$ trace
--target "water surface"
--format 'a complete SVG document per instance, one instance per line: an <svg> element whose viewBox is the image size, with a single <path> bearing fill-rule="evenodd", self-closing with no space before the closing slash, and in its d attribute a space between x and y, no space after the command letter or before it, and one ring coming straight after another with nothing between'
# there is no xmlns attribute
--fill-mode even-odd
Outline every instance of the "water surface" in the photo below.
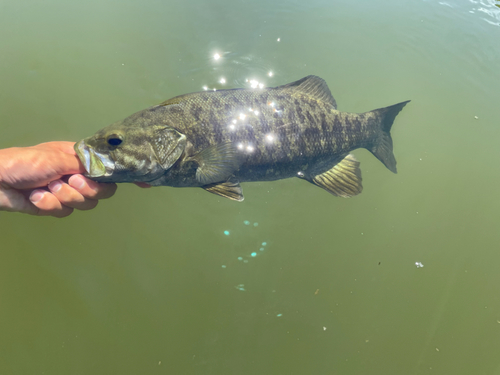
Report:
<svg viewBox="0 0 500 375"><path fill-rule="evenodd" d="M0 1L0 83L0 147L30 145L51 140L79 140L110 123L176 95L194 91L249 86L252 79L273 87L313 74L326 79L341 111L362 112L412 99L397 118L392 131L399 174L392 174L366 150L356 150L363 174L364 193L352 199L337 198L299 179L243 184L245 202L235 203L196 189L157 188L144 190L131 185L121 185L115 197L88 212L77 212L62 220L0 212L0 374L499 374L500 301L499 204L497 191L500 181L498 112L500 13L497 1L467 1L289 2L239 1L141 2L85 1Z"/></svg>

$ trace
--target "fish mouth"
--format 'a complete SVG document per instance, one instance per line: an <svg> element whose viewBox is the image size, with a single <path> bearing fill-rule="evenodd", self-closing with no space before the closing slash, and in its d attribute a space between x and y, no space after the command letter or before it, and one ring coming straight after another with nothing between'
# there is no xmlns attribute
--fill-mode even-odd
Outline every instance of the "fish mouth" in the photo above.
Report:
<svg viewBox="0 0 500 375"><path fill-rule="evenodd" d="M112 175L115 168L115 164L109 155L103 154L98 152L92 148L85 144L84 139L75 144L74 148L77 155L84 166L87 172L84 176L92 178L103 177L108 177Z"/></svg>

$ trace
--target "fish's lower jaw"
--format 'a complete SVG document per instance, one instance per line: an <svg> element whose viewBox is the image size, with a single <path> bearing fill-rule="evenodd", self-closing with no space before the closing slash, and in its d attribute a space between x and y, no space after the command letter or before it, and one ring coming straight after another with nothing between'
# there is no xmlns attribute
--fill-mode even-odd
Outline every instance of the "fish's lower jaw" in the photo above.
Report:
<svg viewBox="0 0 500 375"><path fill-rule="evenodd" d="M97 152L85 144L84 139L76 144L75 144L74 148L87 173L84 175L91 178L108 177L112 175L115 168L115 164L108 155L102 154Z"/></svg>

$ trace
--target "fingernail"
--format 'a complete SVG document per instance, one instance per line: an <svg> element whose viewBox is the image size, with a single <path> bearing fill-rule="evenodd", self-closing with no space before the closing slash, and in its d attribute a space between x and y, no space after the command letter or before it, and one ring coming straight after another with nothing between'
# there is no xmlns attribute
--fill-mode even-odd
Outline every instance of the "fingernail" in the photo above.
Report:
<svg viewBox="0 0 500 375"><path fill-rule="evenodd" d="M51 191L53 192L57 192L61 189L62 185L62 182L59 180L55 180L57 181L52 181L48 186Z"/></svg>
<svg viewBox="0 0 500 375"><path fill-rule="evenodd" d="M69 185L77 189L82 189L85 185L85 181L82 177L77 175L73 175L68 181Z"/></svg>
<svg viewBox="0 0 500 375"><path fill-rule="evenodd" d="M45 193L45 192L37 190L36 190L32 192L29 198L31 202L35 204L36 203L40 201L43 197Z"/></svg>

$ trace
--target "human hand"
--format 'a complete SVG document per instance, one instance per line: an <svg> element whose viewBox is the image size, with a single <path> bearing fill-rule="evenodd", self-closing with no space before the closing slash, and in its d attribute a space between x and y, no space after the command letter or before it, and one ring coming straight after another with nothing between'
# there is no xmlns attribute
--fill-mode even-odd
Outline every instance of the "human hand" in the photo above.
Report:
<svg viewBox="0 0 500 375"><path fill-rule="evenodd" d="M83 176L85 169L76 155L73 148L74 142L49 142L30 147L0 149L0 210L44 216L65 217L72 213L74 209L87 210L94 208L99 200L111 197L116 191L116 184L110 183L98 183Z"/></svg>

